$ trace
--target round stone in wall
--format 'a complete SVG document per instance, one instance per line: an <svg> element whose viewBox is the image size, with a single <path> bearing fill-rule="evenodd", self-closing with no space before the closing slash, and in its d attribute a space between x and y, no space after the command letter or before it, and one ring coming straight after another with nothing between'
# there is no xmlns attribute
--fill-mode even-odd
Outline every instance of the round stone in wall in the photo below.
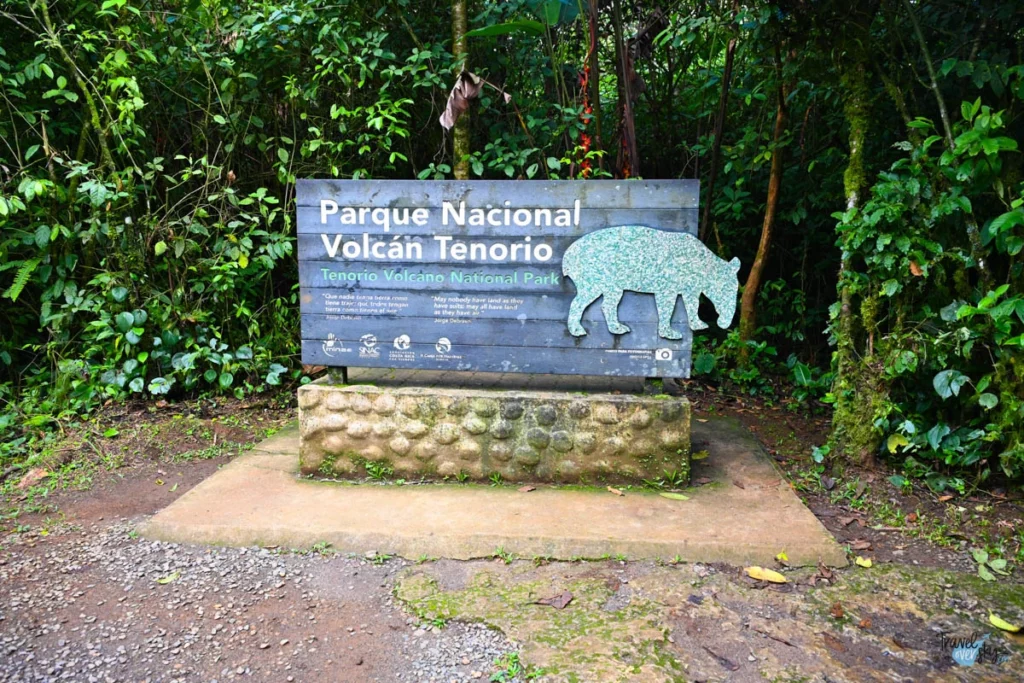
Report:
<svg viewBox="0 0 1024 683"><path fill-rule="evenodd" d="M387 437L393 434L397 430L397 426L392 420L381 420L374 423L372 429L374 435L378 437Z"/></svg>
<svg viewBox="0 0 1024 683"><path fill-rule="evenodd" d="M639 429L643 429L647 427L652 423L653 419L649 412L641 407L631 416L629 421L632 426Z"/></svg>
<svg viewBox="0 0 1024 683"><path fill-rule="evenodd" d="M415 444L412 449L412 455L417 459L425 462L431 460L438 454L439 448L437 444L429 440L424 440Z"/></svg>
<svg viewBox="0 0 1024 683"><path fill-rule="evenodd" d="M513 457L516 462L523 465L530 466L535 465L540 462L540 454L530 446L522 445L515 449Z"/></svg>
<svg viewBox="0 0 1024 683"><path fill-rule="evenodd" d="M573 445L573 438L569 432L562 430L559 430L551 432L550 437L551 441L550 444L552 448L560 452L566 452L572 449Z"/></svg>
<svg viewBox="0 0 1024 683"><path fill-rule="evenodd" d="M487 423L482 419L474 415L469 415L463 420L462 425L465 430L472 434L477 435L484 433L487 429Z"/></svg>
<svg viewBox="0 0 1024 683"><path fill-rule="evenodd" d="M397 404L397 400L391 394L383 393L373 401L373 411L380 415L390 415L395 411Z"/></svg>
<svg viewBox="0 0 1024 683"><path fill-rule="evenodd" d="M456 452L459 458L466 461L478 459L480 457L482 449L479 443L472 440L464 439L459 442L456 447Z"/></svg>
<svg viewBox="0 0 1024 683"><path fill-rule="evenodd" d="M575 442L576 447L584 454L592 452L597 444L597 438L593 433L587 432L581 432L576 435Z"/></svg>
<svg viewBox="0 0 1024 683"><path fill-rule="evenodd" d="M443 423L436 426L434 430L434 438L438 443L446 445L451 444L459 439L459 429L456 425L449 423Z"/></svg>
<svg viewBox="0 0 1024 683"><path fill-rule="evenodd" d="M329 411L337 411L344 410L347 405L346 395L345 392L339 391L330 391L327 395L325 406Z"/></svg>
<svg viewBox="0 0 1024 683"><path fill-rule="evenodd" d="M409 397L404 397L398 400L398 410L403 414L411 418L417 418L420 414L419 406L415 398Z"/></svg>
<svg viewBox="0 0 1024 683"><path fill-rule="evenodd" d="M447 414L455 416L461 416L466 414L470 408L469 401L464 398L456 398L447 406Z"/></svg>
<svg viewBox="0 0 1024 683"><path fill-rule="evenodd" d="M684 446L684 436L682 432L671 430L663 430L659 436L661 443L670 448L678 448Z"/></svg>
<svg viewBox="0 0 1024 683"><path fill-rule="evenodd" d="M504 462L509 460L512 456L512 449L508 443L491 443L488 449L488 455L497 460Z"/></svg>
<svg viewBox="0 0 1024 683"><path fill-rule="evenodd" d="M619 455L625 448L625 442L621 437L614 436L606 439L602 453L609 455Z"/></svg>
<svg viewBox="0 0 1024 683"><path fill-rule="evenodd" d="M472 400L470 406L473 411L477 414L484 417L489 417L495 415L498 411L498 404L496 400L487 398L478 398Z"/></svg>
<svg viewBox="0 0 1024 683"><path fill-rule="evenodd" d="M582 401L573 401L568 408L568 412L571 417L575 419L583 419L589 416L591 411L589 405Z"/></svg>
<svg viewBox="0 0 1024 683"><path fill-rule="evenodd" d="M619 415L615 405L603 404L597 407L594 411L594 419L598 422L605 424L615 424L619 422Z"/></svg>
<svg viewBox="0 0 1024 683"><path fill-rule="evenodd" d="M373 445L360 449L360 455L367 460L376 462L384 459L384 455L383 451L380 447Z"/></svg>
<svg viewBox="0 0 1024 683"><path fill-rule="evenodd" d="M661 420L668 422L676 420L680 418L683 412L681 403L676 401L666 401L661 409Z"/></svg>
<svg viewBox="0 0 1024 683"><path fill-rule="evenodd" d="M512 436L514 432L514 424L503 419L498 419L491 425L490 432L495 439L506 439Z"/></svg>
<svg viewBox="0 0 1024 683"><path fill-rule="evenodd" d="M349 405L350 409L357 413L362 414L369 413L372 407L372 402L365 394L353 394L349 400Z"/></svg>
<svg viewBox="0 0 1024 683"><path fill-rule="evenodd" d="M400 455L405 455L411 447L411 444L409 440L403 436L399 435L390 440L388 444L389 448L394 452Z"/></svg>
<svg viewBox="0 0 1024 683"><path fill-rule="evenodd" d="M415 420L406 423L401 429L404 434L412 438L417 438L422 436L428 432L429 428L422 422Z"/></svg>
<svg viewBox="0 0 1024 683"><path fill-rule="evenodd" d="M509 420L516 420L522 417L524 411L524 407L520 401L507 401L502 404L500 411L502 417Z"/></svg>
<svg viewBox="0 0 1024 683"><path fill-rule="evenodd" d="M305 409L316 407L320 403L321 391L314 389L303 389L298 392L298 403L300 408Z"/></svg>
<svg viewBox="0 0 1024 683"><path fill-rule="evenodd" d="M330 433L324 437L322 442L323 450L328 453L337 455L344 451L348 446L348 441L342 433Z"/></svg>
<svg viewBox="0 0 1024 683"><path fill-rule="evenodd" d="M536 448L543 448L547 446L550 440L550 436L545 430L538 428L530 428L526 434L526 441L532 446Z"/></svg>
<svg viewBox="0 0 1024 683"><path fill-rule="evenodd" d="M552 405L546 404L538 407L535 411L535 418L538 424L548 426L554 424L557 419L557 409Z"/></svg>
<svg viewBox="0 0 1024 683"><path fill-rule="evenodd" d="M370 435L372 427L369 422L362 420L357 420L350 422L346 430L348 435L353 438L365 438Z"/></svg>

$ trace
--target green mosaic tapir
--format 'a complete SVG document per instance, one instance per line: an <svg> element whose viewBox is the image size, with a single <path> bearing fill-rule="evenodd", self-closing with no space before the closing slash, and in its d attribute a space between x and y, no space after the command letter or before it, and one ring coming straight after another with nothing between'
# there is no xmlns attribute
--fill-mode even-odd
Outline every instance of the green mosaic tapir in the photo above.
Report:
<svg viewBox="0 0 1024 683"><path fill-rule="evenodd" d="M699 297L703 293L712 301L718 313L718 326L727 328L734 317L737 299L739 260L735 258L727 262L714 254L697 238L687 233L668 232L641 226L618 226L595 231L574 242L564 253L562 264L563 274L572 280L578 292L571 303L567 324L571 335L582 336L588 334L581 324L582 313L601 296L603 314L609 331L613 334L625 334L631 329L618 321L618 306L625 290L654 294L658 315L660 338L679 339L683 336L670 326L677 296L682 296L691 330L702 330L709 326L698 318Z"/></svg>

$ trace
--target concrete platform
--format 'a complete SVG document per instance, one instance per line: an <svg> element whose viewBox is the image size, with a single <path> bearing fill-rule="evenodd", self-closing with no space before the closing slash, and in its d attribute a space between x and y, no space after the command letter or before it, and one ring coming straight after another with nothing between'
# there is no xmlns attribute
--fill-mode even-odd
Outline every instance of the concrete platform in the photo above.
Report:
<svg viewBox="0 0 1024 683"><path fill-rule="evenodd" d="M693 421L693 451L708 450L708 458L694 461L693 479L710 478L712 483L686 490L689 500L669 500L655 492L630 490L620 497L604 490L539 488L526 494L513 487L447 484L401 485L345 484L300 479L297 428L280 433L234 461L149 520L140 531L151 539L238 546L265 545L304 549L325 541L341 552L365 553L370 550L415 559L423 556L467 559L492 556L499 547L520 557L585 558L624 555L631 560L654 559L772 565L774 555L785 550L791 564L843 566L848 562L842 549L777 472L752 435L731 419L715 418L705 422Z"/></svg>

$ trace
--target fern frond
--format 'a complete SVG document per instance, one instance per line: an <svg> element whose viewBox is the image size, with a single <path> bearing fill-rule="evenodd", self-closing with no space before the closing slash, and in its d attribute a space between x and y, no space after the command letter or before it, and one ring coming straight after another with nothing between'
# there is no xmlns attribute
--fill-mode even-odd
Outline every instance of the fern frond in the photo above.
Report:
<svg viewBox="0 0 1024 683"><path fill-rule="evenodd" d="M21 267L17 273L11 286L4 292L3 296L15 302L28 283L30 277L40 263L40 259L32 259L22 263Z"/></svg>

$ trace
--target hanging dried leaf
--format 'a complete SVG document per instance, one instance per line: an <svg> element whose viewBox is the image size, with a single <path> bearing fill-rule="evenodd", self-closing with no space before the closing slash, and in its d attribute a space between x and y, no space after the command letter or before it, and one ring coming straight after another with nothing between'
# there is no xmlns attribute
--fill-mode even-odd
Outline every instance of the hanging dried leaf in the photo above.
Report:
<svg viewBox="0 0 1024 683"><path fill-rule="evenodd" d="M478 98L484 84L483 79L468 71L461 71L454 86L450 92L446 107L439 120L441 126L447 130L451 130L460 116L469 108L471 100Z"/></svg>
<svg viewBox="0 0 1024 683"><path fill-rule="evenodd" d="M913 275L919 277L923 275L923 270L919 264L915 261L910 261L910 270Z"/></svg>

